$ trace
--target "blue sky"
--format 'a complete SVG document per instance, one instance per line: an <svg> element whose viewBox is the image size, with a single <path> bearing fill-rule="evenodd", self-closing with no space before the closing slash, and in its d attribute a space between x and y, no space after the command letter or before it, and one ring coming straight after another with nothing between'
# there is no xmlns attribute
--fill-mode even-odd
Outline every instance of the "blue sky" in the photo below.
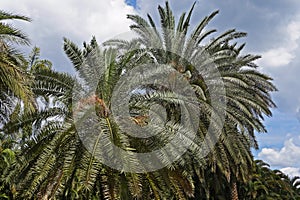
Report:
<svg viewBox="0 0 300 200"><path fill-rule="evenodd" d="M136 0L125 0L125 3L128 5L133 6L136 10L137 6Z"/></svg>
<svg viewBox="0 0 300 200"><path fill-rule="evenodd" d="M196 5L191 26L196 24L205 16L216 10L220 10L219 14L208 27L217 29L219 33L232 28L249 33L247 37L239 41L247 43L244 53L260 54L264 57L257 62L261 67L258 69L274 78L274 82L279 91L271 95L279 108L273 110L273 117L266 119L265 124L268 130L268 134L256 134L261 149L253 152L257 158L264 159L274 167L281 169L291 175L300 175L300 56L300 0L243 0L229 0L225 1L215 0L199 0ZM84 41L90 40L91 36L95 35L99 41L103 41L128 30L130 23L126 18L126 14L133 13L145 16L148 12L158 21L158 15L157 8L158 4L164 5L164 0L125 0L92 0L88 1L72 0L46 0L42 1L36 0L19 1L15 0L0 0L0 9L29 16L33 19L33 23L15 23L32 37L32 44L41 47L42 57L51 60L58 71L72 71L72 66L62 51L62 38L66 37L74 41L79 45ZM194 0L169 0L171 6L177 16L190 8ZM32 47L24 48L25 53L29 51Z"/></svg>

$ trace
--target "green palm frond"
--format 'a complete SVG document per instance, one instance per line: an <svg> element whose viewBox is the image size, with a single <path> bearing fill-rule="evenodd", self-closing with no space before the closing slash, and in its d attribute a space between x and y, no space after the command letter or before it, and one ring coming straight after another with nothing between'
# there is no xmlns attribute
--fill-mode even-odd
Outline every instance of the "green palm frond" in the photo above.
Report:
<svg viewBox="0 0 300 200"><path fill-rule="evenodd" d="M28 38L23 32L9 24L4 22L4 21L11 20L19 20L31 22L31 19L25 16L17 15L3 11L2 9L0 12L0 43L5 42L11 43L24 44L28 45L29 44L29 40Z"/></svg>

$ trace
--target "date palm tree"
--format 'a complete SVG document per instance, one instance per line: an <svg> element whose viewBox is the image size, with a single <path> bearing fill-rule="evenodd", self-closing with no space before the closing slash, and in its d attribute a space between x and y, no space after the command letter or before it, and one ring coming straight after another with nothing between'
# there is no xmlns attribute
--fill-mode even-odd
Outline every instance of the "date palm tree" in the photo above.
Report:
<svg viewBox="0 0 300 200"><path fill-rule="evenodd" d="M17 101L17 98L23 102L26 109L31 110L34 108L33 104L32 93L30 89L30 76L24 68L24 64L25 58L12 46L16 44L28 45L29 41L28 37L21 31L10 24L6 22L10 20L14 20L31 21L28 17L13 14L2 11L0 11L0 78L0 125L7 122L9 114L12 112L13 108Z"/></svg>
<svg viewBox="0 0 300 200"><path fill-rule="evenodd" d="M205 30L206 25L218 12L213 13L200 22L188 38L191 17L195 4L188 13L182 14L176 26L174 16L167 2L165 7L158 6L161 22L161 34L156 26L152 17L148 14L148 21L136 15L127 16L135 22L131 27L139 36L132 41L112 40L105 43L106 47L103 51L94 39L82 49L67 39L64 40L64 49L78 74L79 79L47 69L37 69L34 73L33 91L40 96L57 99L62 102L56 107L52 107L22 116L17 120L11 122L6 131L16 131L33 123L37 126L28 130L33 134L33 140L29 140L23 152L24 157L19 168L17 189L19 198L32 199L36 198L89 199L95 198L100 199L208 199L217 198L225 194L225 198L238 199L238 181L245 182L250 173L247 169L251 167L252 159L250 147L257 147L254 132L265 131L262 121L264 115L271 116L270 107L275 106L268 94L276 89L271 82L271 78L257 71L254 62L259 56L241 54L244 45L239 46L232 41L246 35L232 29L204 43L205 39L216 30ZM97 160L97 147L102 144L97 138L100 133L91 128L87 127L93 137L88 143L93 147L93 151L88 150L89 146L84 145L85 141L79 134L72 116L77 110L72 109L77 94L93 85L97 85L94 95L83 98L82 107L92 103L97 113L98 125L114 144L128 151L148 151L150 147L158 148L165 145L164 133L150 139L137 140L123 133L111 113L111 100L116 83L131 70L141 65L150 63L154 65L170 66L183 76L191 86L199 102L200 115L197 136L191 148L177 161L157 171L145 173L129 173L110 168ZM174 100L174 96L165 88L151 84L138 88L144 92L134 93L129 103L132 122L142 126L148 121L140 121L142 115L135 113L135 109L141 111L146 110L155 102L166 108L171 129L176 130L180 116L180 108L182 101ZM214 147L212 140L206 140L205 146L209 147L210 153L204 157L197 154L201 149L200 143L207 135L211 123L220 139ZM226 93L221 92L216 100L217 107L224 105L222 114L217 112L212 103L213 94L208 90L213 86L217 87L223 85ZM214 82L214 78L210 72L216 72L220 73L221 82ZM169 159L168 155L162 155L157 162L164 162ZM135 160L134 156L120 158L125 162ZM112 149L108 148L101 149L110 155L114 155ZM50 117L59 116L57 121L47 120ZM104 70L99 77L99 67ZM229 187L232 195L226 194ZM210 120L213 115L215 120ZM215 177L210 179L210 174ZM214 70L210 69L213 64Z"/></svg>
<svg viewBox="0 0 300 200"><path fill-rule="evenodd" d="M6 176L9 171L15 166L15 150L13 147L16 142L11 134L3 132L3 126L8 123L10 119L14 117L21 109L20 105L23 105L22 111L33 111L34 107L33 94L30 87L32 78L25 68L25 59L21 53L13 47L16 45L29 45L29 38L21 31L8 23L11 20L31 21L29 18L24 16L11 14L0 10L0 153L1 157L0 162L0 194L1 198L12 198L15 191L14 186L9 176Z"/></svg>
<svg viewBox="0 0 300 200"><path fill-rule="evenodd" d="M297 177L290 179L287 175L282 172L278 170L272 170L269 165L261 160L255 160L253 163L252 174L250 178L247 183L241 183L243 182L237 183L240 185L239 190L241 197L240 199L296 199L300 198L295 182L297 179Z"/></svg>
<svg viewBox="0 0 300 200"><path fill-rule="evenodd" d="M140 43L141 47L138 52L141 55L151 55L157 63L168 64L183 75L188 74L188 80L198 96L201 103L206 110L202 110L202 113L210 114L213 112L210 100L211 95L208 91L208 83L207 71L210 66L204 64L210 62L215 64L222 79L226 93L220 94L220 101L226 102L225 117L225 123L223 127L218 127L222 138L210 155L208 165L214 169L217 167L227 179L231 186L231 199L238 199L238 190L236 186L236 180L242 180L246 181L247 177L250 173L247 169L251 167L252 161L252 156L250 151L250 147L257 147L254 132L267 132L262 122L264 115L271 116L270 108L275 106L270 96L270 92L277 90L271 82L272 79L256 70L257 67L254 62L260 56L252 55L241 55L241 52L245 45L243 44L239 46L232 40L246 36L246 33L238 32L233 29L211 39L206 43L204 43L205 39L217 30L205 30L206 26L213 17L218 13L217 11L206 17L189 33L191 15L195 5L195 3L189 12L181 15L176 27L175 18L167 1L165 8L159 6L158 8L160 19L160 29L155 25L154 21L150 15L145 19L137 15L127 15L135 23L129 27L140 36L132 42L135 43ZM127 49L131 47L129 42L120 40L111 40L105 44ZM202 122L208 121L204 118L200 119L199 138L203 138L208 126ZM237 138L245 138L240 140Z"/></svg>

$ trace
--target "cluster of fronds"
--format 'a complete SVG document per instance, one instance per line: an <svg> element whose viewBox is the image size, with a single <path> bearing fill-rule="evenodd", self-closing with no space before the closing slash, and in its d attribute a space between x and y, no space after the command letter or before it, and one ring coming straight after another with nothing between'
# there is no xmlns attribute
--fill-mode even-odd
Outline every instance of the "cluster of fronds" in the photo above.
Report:
<svg viewBox="0 0 300 200"><path fill-rule="evenodd" d="M271 116L270 108L275 107L269 93L276 90L268 76L259 72L254 62L259 56L240 53L245 45L237 45L236 39L246 36L246 33L230 30L205 42L217 30L207 30L206 26L218 12L214 12L202 20L193 30L189 31L191 17L195 3L188 13L183 13L177 23L167 2L165 8L158 6L161 23L159 29L150 15L145 19L137 15L127 15L134 23L129 27L139 35L131 41L121 40L111 40L104 43L104 48L100 47L94 38L81 49L68 39L64 39L64 51L72 63L77 73L76 77L52 70L50 62L38 59L39 51L35 48L23 72L31 72L32 78L29 94L16 93L0 93L0 120L7 122L0 130L6 134L23 136L19 143L20 153L5 173L14 187L14 197L21 199L179 199L238 199L254 199L259 196L274 197L265 187L264 183L269 181L267 176L260 174L260 180L255 175L262 166L254 163L250 148L258 148L254 132L266 132L263 122L264 116ZM181 94L176 94L168 87L157 84L139 85L140 78L132 78L129 84L137 86L119 106L127 106L129 110L128 120L135 125L145 128L152 123L151 112L163 108L167 113L156 121L159 127L151 126L152 137L137 139L121 128L119 122L112 113L113 95L123 98L122 94L115 94L118 82L140 66L153 67L143 71L143 75L151 77L167 72L171 68L175 73L166 74L171 84L175 75L180 75L180 81L188 83L196 102ZM178 129L182 132L181 139L170 144L171 152L164 152L149 160L149 165L133 165L139 161L136 153L144 153L163 148ZM28 95L37 102L32 112L23 112L20 105L9 111L10 107L6 106L7 98L20 98L27 105L24 95ZM191 142L190 127L181 126L191 119L181 112L186 103L191 103L191 108L199 113L191 120L196 120L196 136ZM189 149L175 162L170 162L184 142L190 144ZM118 168L114 169L99 160L104 155L108 155L111 163L115 163ZM158 170L147 172L152 162L166 166ZM0 80L13 90L14 83L4 79ZM249 188L260 183L259 194ZM293 189L285 194L297 196ZM110 143L121 149L117 152ZM131 153L121 154L123 150ZM133 173L141 170L145 173ZM11 115L10 119L2 117ZM1 62L7 61L1 58Z"/></svg>

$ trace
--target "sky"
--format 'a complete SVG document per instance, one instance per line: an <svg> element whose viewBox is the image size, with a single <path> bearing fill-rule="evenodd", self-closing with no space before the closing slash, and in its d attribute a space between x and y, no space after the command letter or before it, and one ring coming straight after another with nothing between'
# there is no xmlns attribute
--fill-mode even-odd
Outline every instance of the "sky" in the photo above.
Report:
<svg viewBox="0 0 300 200"><path fill-rule="evenodd" d="M257 133L257 139L259 143L260 150L252 150L256 158L265 160L274 168L280 169L291 176L300 175L300 50L300 0L246 0L242 1L238 0L198 0L192 18L191 27L215 10L221 11L208 26L208 28L216 28L219 34L229 29L234 28L248 33L247 37L238 41L241 43L246 42L244 53L260 54L263 58L256 62L260 66L259 70L274 78L274 83L279 91L271 94L277 106L273 111L273 117L264 119L268 133ZM30 52L33 46L41 47L41 58L52 60L55 70L72 72L72 65L65 55L62 49L64 36L81 46L84 41L89 41L93 35L101 42L128 31L131 22L126 18L126 14L138 14L144 16L149 12L158 23L157 5L164 5L165 0L91 0L87 1L77 0L0 0L0 9L14 13L29 16L33 21L29 23L25 22L15 22L14 25L21 29L30 36L32 46L21 49L26 53ZM190 8L194 0L169 0L170 4L176 17Z"/></svg>

